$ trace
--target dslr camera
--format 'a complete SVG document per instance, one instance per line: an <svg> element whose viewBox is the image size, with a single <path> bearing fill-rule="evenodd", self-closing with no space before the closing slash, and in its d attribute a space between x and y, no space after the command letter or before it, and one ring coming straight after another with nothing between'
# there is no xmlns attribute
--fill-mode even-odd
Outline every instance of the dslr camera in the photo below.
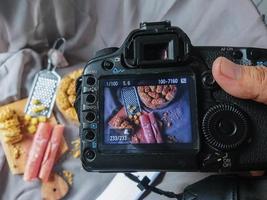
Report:
<svg viewBox="0 0 267 200"><path fill-rule="evenodd" d="M81 142L81 159L84 169L88 171L113 172L158 170L163 171L232 171L261 170L267 168L267 106L250 100L242 100L229 95L218 86L212 75L212 64L217 57L223 56L238 64L254 66L258 65L267 66L267 49L236 47L220 47L192 46L189 38L184 31L177 27L172 26L168 20L163 22L145 22L140 24L140 28L132 31L128 36L120 48L108 48L98 51L85 67L82 75L76 82L77 99L75 105L80 123L79 133Z"/></svg>

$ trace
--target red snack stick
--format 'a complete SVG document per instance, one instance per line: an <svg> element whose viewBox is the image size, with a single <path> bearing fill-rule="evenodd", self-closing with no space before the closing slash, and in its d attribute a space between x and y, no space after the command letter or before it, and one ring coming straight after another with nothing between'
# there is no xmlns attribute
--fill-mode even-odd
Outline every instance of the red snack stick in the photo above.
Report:
<svg viewBox="0 0 267 200"><path fill-rule="evenodd" d="M152 112L148 114L150 122L154 135L155 139L156 139L157 143L163 143L162 137L159 129L157 121L154 114L152 113L154 112Z"/></svg>
<svg viewBox="0 0 267 200"><path fill-rule="evenodd" d="M52 126L48 123L40 123L38 126L37 131L35 134L29 153L25 168L24 175L23 179L26 181L30 181L38 177L38 175L42 160L48 143L51 134L52 128Z"/></svg>
<svg viewBox="0 0 267 200"><path fill-rule="evenodd" d="M141 126L143 130L143 135L146 143L156 143L156 142L152 128L150 122L149 117L145 114L141 115L140 118Z"/></svg>
<svg viewBox="0 0 267 200"><path fill-rule="evenodd" d="M56 125L53 130L52 133L52 134L47 147L46 150L41 166L41 168L39 174L39 178L46 182L49 180L49 177L55 163L55 162L60 145L63 137L64 127L63 125Z"/></svg>

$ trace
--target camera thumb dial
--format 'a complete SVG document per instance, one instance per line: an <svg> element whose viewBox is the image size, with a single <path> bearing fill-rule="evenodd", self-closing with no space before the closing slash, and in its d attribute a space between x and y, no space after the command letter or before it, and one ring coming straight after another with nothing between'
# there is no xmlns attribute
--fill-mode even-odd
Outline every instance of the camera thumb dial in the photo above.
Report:
<svg viewBox="0 0 267 200"><path fill-rule="evenodd" d="M230 151L235 150L239 147L248 139L249 133L249 124L248 119L245 113L237 107L232 105L226 104L219 104L209 108L209 109L204 116L202 123L202 129L205 140L209 145L216 149L226 151Z"/></svg>

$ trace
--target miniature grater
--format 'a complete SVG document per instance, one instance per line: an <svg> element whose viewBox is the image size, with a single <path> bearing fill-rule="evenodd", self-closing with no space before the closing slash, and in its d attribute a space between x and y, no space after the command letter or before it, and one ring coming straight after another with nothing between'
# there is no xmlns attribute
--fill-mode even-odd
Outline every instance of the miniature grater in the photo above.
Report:
<svg viewBox="0 0 267 200"><path fill-rule="evenodd" d="M123 87L121 91L121 94L123 101L124 106L126 110L128 116L132 116L138 113L141 113L141 108L137 93L136 88L134 87Z"/></svg>
<svg viewBox="0 0 267 200"><path fill-rule="evenodd" d="M34 117L43 116L49 118L52 112L56 96L56 92L61 79L61 77L55 72L56 66L53 65L50 57L48 57L48 65L47 69L41 71L36 74L33 83L24 111L26 114ZM60 38L55 41L55 42L53 46L53 49L59 50L63 53L64 52L65 40L64 38Z"/></svg>

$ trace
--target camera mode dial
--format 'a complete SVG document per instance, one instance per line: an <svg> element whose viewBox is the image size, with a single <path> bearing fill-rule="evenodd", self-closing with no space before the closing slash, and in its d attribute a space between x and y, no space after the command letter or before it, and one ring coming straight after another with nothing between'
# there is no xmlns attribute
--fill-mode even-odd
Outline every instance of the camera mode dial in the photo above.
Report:
<svg viewBox="0 0 267 200"><path fill-rule="evenodd" d="M202 128L203 134L205 139L208 144L216 149L225 151L229 151L237 149L240 145L244 143L248 137L249 127L248 119L244 113L238 108L234 106L227 104L219 104L210 108L204 116L202 123Z"/></svg>

